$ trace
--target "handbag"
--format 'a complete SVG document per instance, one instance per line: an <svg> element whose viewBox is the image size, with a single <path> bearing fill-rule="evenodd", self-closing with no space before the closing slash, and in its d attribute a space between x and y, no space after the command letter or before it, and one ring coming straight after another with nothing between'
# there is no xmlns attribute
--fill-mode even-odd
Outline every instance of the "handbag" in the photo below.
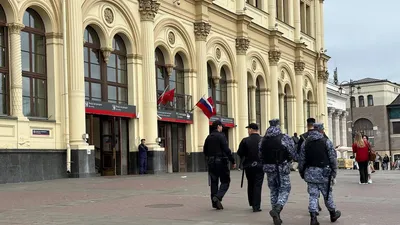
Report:
<svg viewBox="0 0 400 225"><path fill-rule="evenodd" d="M372 151L370 144L368 144L369 157L369 161L373 161L373 163L376 159L376 153L373 149Z"/></svg>

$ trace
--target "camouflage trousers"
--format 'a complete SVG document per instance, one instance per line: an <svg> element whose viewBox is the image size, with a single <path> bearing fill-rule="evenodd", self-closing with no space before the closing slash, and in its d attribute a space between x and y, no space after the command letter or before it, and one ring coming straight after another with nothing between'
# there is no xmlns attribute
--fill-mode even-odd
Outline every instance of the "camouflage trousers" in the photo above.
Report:
<svg viewBox="0 0 400 225"><path fill-rule="evenodd" d="M272 208L276 205L280 205L283 207L287 203L288 199L291 189L291 184L289 174L281 174L279 175L275 173L267 173L268 186L270 190L270 197Z"/></svg>
<svg viewBox="0 0 400 225"><path fill-rule="evenodd" d="M329 211L334 211L336 207L333 198L332 189L331 185L328 193L328 183L308 183L309 203L309 212L314 212L314 213L318 212L318 199L321 192L325 203L325 205Z"/></svg>

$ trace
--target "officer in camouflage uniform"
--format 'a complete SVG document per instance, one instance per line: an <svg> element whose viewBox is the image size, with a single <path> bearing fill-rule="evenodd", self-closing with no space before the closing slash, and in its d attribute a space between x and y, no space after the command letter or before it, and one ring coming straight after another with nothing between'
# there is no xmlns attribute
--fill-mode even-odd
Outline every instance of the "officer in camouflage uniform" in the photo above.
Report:
<svg viewBox="0 0 400 225"><path fill-rule="evenodd" d="M322 123L314 123L314 129L310 131L306 141L302 144L299 159L299 170L301 177L308 183L309 203L309 210L311 218L310 225L320 225L317 219L318 207L318 199L320 192L324 198L326 207L330 213L331 222L335 222L341 215L341 212L337 210L333 200L332 189L332 185L336 177L337 169L337 157L336 152L331 141L323 135L324 128Z"/></svg>
<svg viewBox="0 0 400 225"><path fill-rule="evenodd" d="M282 221L280 217L280 213L287 202L291 189L290 176L289 178L290 170L290 165L289 163L292 158L296 160L297 158L297 153L293 139L289 136L285 134L282 134L279 124L279 119L274 119L269 121L270 125L266 132L265 136L261 139L259 148L263 165L263 171L267 174L268 186L270 189L270 197L272 208L270 214L275 225L281 225Z"/></svg>

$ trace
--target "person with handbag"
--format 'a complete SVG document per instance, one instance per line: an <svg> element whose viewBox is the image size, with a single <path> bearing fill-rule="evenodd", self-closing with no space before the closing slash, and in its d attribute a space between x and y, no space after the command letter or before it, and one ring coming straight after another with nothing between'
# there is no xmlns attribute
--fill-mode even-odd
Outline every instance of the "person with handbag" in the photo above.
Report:
<svg viewBox="0 0 400 225"><path fill-rule="evenodd" d="M375 162L376 158L376 153L372 150L371 146L371 142L370 144L368 136L364 135L363 136L363 140L367 142L369 146L369 154L370 162L368 164L368 184L372 184L372 179L371 174L375 172L375 167L374 169L373 163Z"/></svg>
<svg viewBox="0 0 400 225"><path fill-rule="evenodd" d="M360 179L359 184L368 184L368 170L369 154L369 143L364 140L363 139L361 133L357 132L355 136L355 138L354 142L352 146L353 151L356 155L356 159L355 159L359 167L359 169Z"/></svg>

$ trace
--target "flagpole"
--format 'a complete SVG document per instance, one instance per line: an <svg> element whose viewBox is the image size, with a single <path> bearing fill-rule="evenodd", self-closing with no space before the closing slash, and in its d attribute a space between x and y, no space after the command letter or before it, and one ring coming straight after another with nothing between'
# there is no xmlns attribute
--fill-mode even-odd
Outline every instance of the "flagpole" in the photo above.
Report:
<svg viewBox="0 0 400 225"><path fill-rule="evenodd" d="M189 111L190 113L194 111L195 107L194 105L193 108ZM200 98L204 98L205 97L205 93L204 95ZM196 104L197 104L197 103L196 102Z"/></svg>

